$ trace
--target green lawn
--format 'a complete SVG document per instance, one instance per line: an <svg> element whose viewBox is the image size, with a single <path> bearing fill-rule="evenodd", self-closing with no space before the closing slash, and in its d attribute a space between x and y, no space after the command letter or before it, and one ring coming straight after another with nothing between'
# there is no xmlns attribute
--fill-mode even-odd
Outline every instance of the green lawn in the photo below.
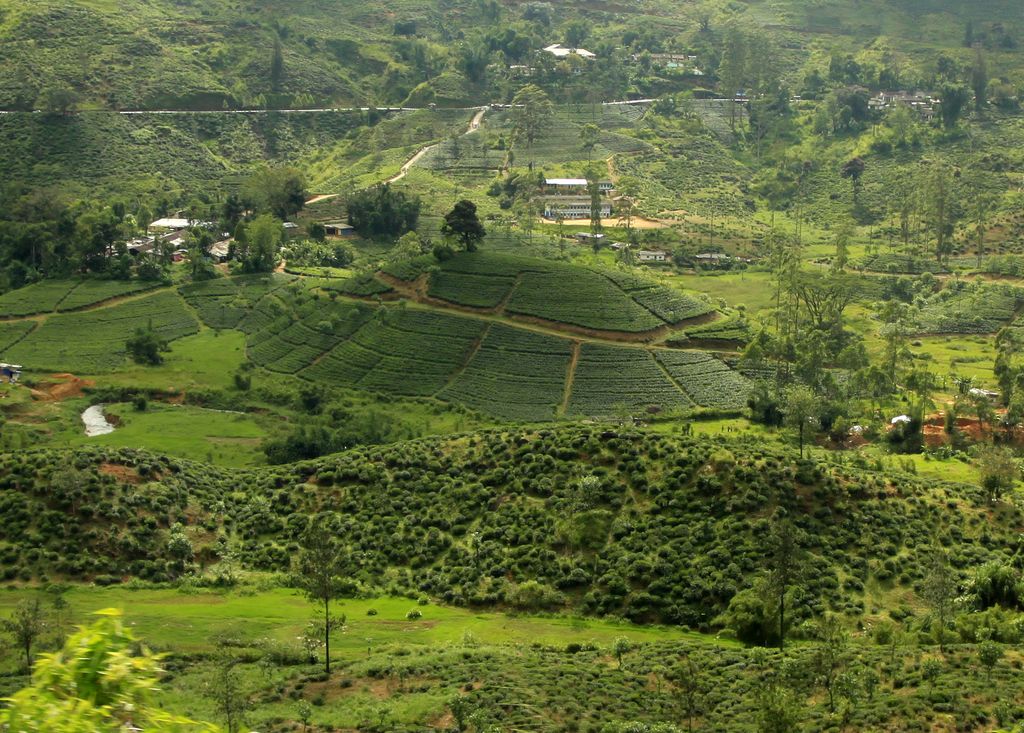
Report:
<svg viewBox="0 0 1024 733"><path fill-rule="evenodd" d="M232 330L218 331L204 327L199 333L173 341L170 345L170 352L164 354L164 363L158 366L145 366L129 363L112 374L95 378L100 385L126 385L132 387L159 389L171 391L186 391L192 387L225 388L232 385L234 373L245 360L245 336L241 332Z"/></svg>
<svg viewBox="0 0 1024 733"><path fill-rule="evenodd" d="M696 275L690 274L669 276L665 279L674 284L690 290L706 293L713 299L723 299L730 307L745 306L749 314L754 315L772 306L772 296L773 290L770 273L762 272L740 272L714 275Z"/></svg>
<svg viewBox="0 0 1024 733"><path fill-rule="evenodd" d="M332 643L332 657L351 659L365 655L368 645L375 649L387 645L445 645L459 642L471 635L482 644L538 644L560 646L573 642L609 645L620 636L638 643L675 640L684 640L739 647L739 643L670 627L634 625L630 623L560 616L511 615L427 604L422 606L412 599L389 597L368 599L346 599L335 604L335 612L346 615L346 627ZM279 589L258 592L180 591L175 589L141 590L76 586L67 594L75 623L86 622L90 613L104 608L123 608L126 622L152 647L182 653L211 652L216 638L228 636L241 640L243 646L267 637L289 643L299 636L316 610L297 590ZM19 600L29 595L29 590L0 589L0 616L7 616ZM418 621L406 621L406 614L415 607L423 614ZM366 615L369 609L377 610L377 616Z"/></svg>
<svg viewBox="0 0 1024 733"><path fill-rule="evenodd" d="M184 405L172 405L151 402L145 412L136 412L130 403L109 404L106 411L121 418L115 432L103 436L87 437L78 423L76 432L65 439L68 445L98 445L139 448L199 461L205 461L227 466L249 466L264 462L260 444L267 432L252 415L222 412Z"/></svg>

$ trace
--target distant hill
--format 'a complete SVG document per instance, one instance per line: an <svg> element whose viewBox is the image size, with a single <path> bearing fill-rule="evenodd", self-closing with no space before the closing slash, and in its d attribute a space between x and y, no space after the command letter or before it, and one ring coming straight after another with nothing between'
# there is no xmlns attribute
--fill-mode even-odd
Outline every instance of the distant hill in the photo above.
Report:
<svg viewBox="0 0 1024 733"><path fill-rule="evenodd" d="M708 17L713 29L734 21L765 25L781 33L800 33L809 51L817 34L824 38L883 36L907 45L906 52L924 58L935 49L960 44L967 20L975 21L979 40L986 37L986 22L1019 32L1023 19L1019 3L1003 0L965 3L952 0L864 0L860 2L792 0L782 2L721 5L716 2L610 6L585 2L558 3L559 12L527 13L528 7L479 4L458 0L441 3L404 2L396 6L344 2L237 5L220 0L192 4L157 0L115 3L1 1L0 10L0 108L29 109L54 88L74 90L86 107L220 109L226 106L292 106L304 104L398 104L410 96L448 103L481 102L477 94L500 96L500 86L478 76L473 54L462 51L482 37L512 27L524 40L505 39L489 45L516 63L563 36L566 23L581 18L592 25L587 44L620 43L624 32L656 26L667 36L686 40L697 31L699 19Z"/></svg>

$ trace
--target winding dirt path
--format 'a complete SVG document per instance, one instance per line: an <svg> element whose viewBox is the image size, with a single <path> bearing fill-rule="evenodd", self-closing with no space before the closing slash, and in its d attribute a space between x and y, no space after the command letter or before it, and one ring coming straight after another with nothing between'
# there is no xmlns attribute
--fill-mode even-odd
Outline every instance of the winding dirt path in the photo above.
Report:
<svg viewBox="0 0 1024 733"><path fill-rule="evenodd" d="M427 153L441 145L439 142L424 147L420 149L409 159L402 165L399 173L386 180L385 183L390 184L398 181L405 177L408 173ZM463 136L477 132L481 125L483 118L487 111L487 106L479 109L470 121L466 130L463 134Z"/></svg>

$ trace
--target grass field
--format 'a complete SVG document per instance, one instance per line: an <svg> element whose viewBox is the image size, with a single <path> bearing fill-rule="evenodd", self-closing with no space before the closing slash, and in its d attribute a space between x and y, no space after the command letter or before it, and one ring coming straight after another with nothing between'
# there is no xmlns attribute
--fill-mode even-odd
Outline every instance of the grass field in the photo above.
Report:
<svg viewBox="0 0 1024 733"><path fill-rule="evenodd" d="M160 366L143 366L131 363L127 363L112 374L101 375L104 384L129 387L138 387L169 391L188 390L194 388L226 388L232 386L234 374L245 360L245 335L235 330L218 331L205 327L198 333L175 340ZM87 372L83 376L97 376Z"/></svg>
<svg viewBox="0 0 1024 733"><path fill-rule="evenodd" d="M106 405L105 412L118 418L115 431L107 435L88 437L81 433L68 439L66 444L142 448L197 461L204 461L225 466L251 466L264 462L260 444L268 432L261 422L251 415L229 413L185 405L150 403L145 412L137 412L129 402Z"/></svg>
<svg viewBox="0 0 1024 733"><path fill-rule="evenodd" d="M368 636L373 647L396 645L443 645L461 642L468 633L484 644L530 644L563 645L574 642L608 645L620 635L640 643L672 639L737 646L734 642L673 628L562 616L505 615L430 604L422 607L412 598L386 598L346 599L336 603L336 612L347 615L346 630L338 634L331 650L341 659L354 659L365 656ZM289 643L299 636L316 610L298 591L281 588L257 592L152 590L75 586L67 596L77 621L86 621L89 613L106 608L122 608L127 622L152 646L181 653L212 652L219 636L233 636L251 644L265 637ZM6 616L26 591L0 590L0 616ZM416 607L424 614L420 621L406 621L406 613ZM371 608L378 612L374 617L366 614Z"/></svg>

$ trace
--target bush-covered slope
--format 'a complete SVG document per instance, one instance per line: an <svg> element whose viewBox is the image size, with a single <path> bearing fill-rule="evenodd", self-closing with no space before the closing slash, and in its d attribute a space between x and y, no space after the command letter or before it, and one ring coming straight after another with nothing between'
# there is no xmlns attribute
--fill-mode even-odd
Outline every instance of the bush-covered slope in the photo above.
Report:
<svg viewBox="0 0 1024 733"><path fill-rule="evenodd" d="M5 579L52 577L167 580L195 562L206 566L231 547L246 567L286 571L309 517L319 513L352 552L353 576L363 587L394 592L424 592L458 605L559 608L708 627L763 570L769 530L782 514L791 517L809 554L806 573L791 601L796 620L830 608L857 616L878 614L880 606L907 614L935 541L951 549L954 569L965 576L987 561L1010 562L1022 523L1021 511L1010 505L990 506L975 487L923 482L912 477L815 464L744 441L726 443L588 426L536 432L491 432L362 449L283 468L231 471L130 451L25 452L0 458L0 565ZM173 524L183 524L195 557L175 557L169 540Z"/></svg>

